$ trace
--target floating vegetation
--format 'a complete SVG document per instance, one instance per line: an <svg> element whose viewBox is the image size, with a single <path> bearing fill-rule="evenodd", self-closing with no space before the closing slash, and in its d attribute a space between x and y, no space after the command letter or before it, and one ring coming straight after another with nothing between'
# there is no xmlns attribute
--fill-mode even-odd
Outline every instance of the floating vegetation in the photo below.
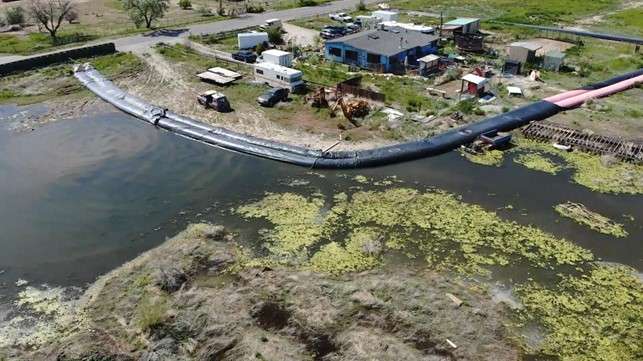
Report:
<svg viewBox="0 0 643 361"><path fill-rule="evenodd" d="M361 175L357 175L353 177L353 180L357 182L357 183L366 184L369 182L368 178L365 176Z"/></svg>
<svg viewBox="0 0 643 361"><path fill-rule="evenodd" d="M524 307L519 313L523 321L540 323L549 331L536 353L555 356L562 361L598 360L603 361L628 360L640 360L643 353L641 342L643 336L643 287L634 270L624 266L606 265L596 265L588 274L577 276L563 276L559 284L553 288L534 283L519 288L518 293Z"/></svg>
<svg viewBox="0 0 643 361"><path fill-rule="evenodd" d="M261 201L237 208L237 212L246 218L264 218L273 224L273 228L264 232L264 239L269 243L268 248L274 253L286 256L294 254L316 243L322 235L323 221L321 210L324 205L324 200L320 198L308 198L291 193L284 193L280 194L270 194Z"/></svg>
<svg viewBox="0 0 643 361"><path fill-rule="evenodd" d="M554 209L561 215L572 219L578 223L585 225L594 230L601 233L618 237L624 237L628 236L628 232L624 229L622 224L617 223L602 215L587 209L583 204L570 202L566 202L555 206Z"/></svg>
<svg viewBox="0 0 643 361"><path fill-rule="evenodd" d="M494 166L498 167L502 165L504 158L504 152L497 150L491 150L478 154L473 154L466 151L461 151L461 153L465 158L474 163L489 166Z"/></svg>
<svg viewBox="0 0 643 361"><path fill-rule="evenodd" d="M514 158L514 162L522 165L530 169L545 172L551 174L555 174L560 171L562 167L551 160L537 153L528 153L519 155Z"/></svg>
<svg viewBox="0 0 643 361"><path fill-rule="evenodd" d="M577 183L598 192L607 193L616 193L643 194L643 165L641 165L619 162L612 164L604 164L600 157L579 151L569 152L557 149L546 143L543 143L523 138L515 138L515 141L519 144L520 148L560 156L566 163L565 168L572 168L574 172L572 179Z"/></svg>
<svg viewBox="0 0 643 361"><path fill-rule="evenodd" d="M463 273L487 274L487 265L505 266L514 261L524 262L540 267L550 268L554 265L568 264L572 265L592 259L591 253L565 240L557 238L536 228L503 220L494 213L477 206L465 203L453 195L442 191L422 192L407 188L395 188L385 191L356 192L350 197L343 192L335 196L331 210L322 215L324 201L319 198L308 198L290 193L268 195L261 201L239 208L237 212L246 217L265 218L274 224L274 229L264 232L264 237L268 242L268 248L275 255L290 254L300 256L296 252L324 240L328 242L312 258L310 263L313 268L331 273L338 273L376 266L372 247L368 247L365 240L373 240L377 233L377 245L383 244L390 249L403 249L410 245L417 249L432 267L439 269L448 269ZM335 240L344 238L343 234L349 234L343 246Z"/></svg>
<svg viewBox="0 0 643 361"><path fill-rule="evenodd" d="M67 330L80 327L82 319L76 310L77 302L74 298L79 290L75 289L51 288L37 288L29 286L18 294L18 298L15 302L16 306L23 311L21 315L8 320L0 329L0 348L14 346L31 348L48 344L53 340L60 337Z"/></svg>
<svg viewBox="0 0 643 361"><path fill-rule="evenodd" d="M373 268L379 263L377 256L380 252L382 247L378 231L374 228L366 228L364 229L356 229L350 236L344 247L334 241L325 245L317 252L313 255L310 261L311 268L316 271L339 274L340 273L361 271Z"/></svg>

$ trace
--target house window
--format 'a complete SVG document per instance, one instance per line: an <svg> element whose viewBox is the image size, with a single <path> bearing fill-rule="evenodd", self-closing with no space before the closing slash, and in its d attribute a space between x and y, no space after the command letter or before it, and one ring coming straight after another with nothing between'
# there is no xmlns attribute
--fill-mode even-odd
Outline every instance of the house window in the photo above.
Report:
<svg viewBox="0 0 643 361"><path fill-rule="evenodd" d="M345 57L347 60L356 61L358 60L358 54L356 51L348 50L345 53Z"/></svg>
<svg viewBox="0 0 643 361"><path fill-rule="evenodd" d="M334 56L341 57L341 48L329 47L329 54Z"/></svg>
<svg viewBox="0 0 643 361"><path fill-rule="evenodd" d="M256 69L256 73L259 74L264 74L263 70L259 69Z"/></svg>
<svg viewBox="0 0 643 361"><path fill-rule="evenodd" d="M367 62L370 63L379 64L380 62L380 56L379 54L367 53Z"/></svg>

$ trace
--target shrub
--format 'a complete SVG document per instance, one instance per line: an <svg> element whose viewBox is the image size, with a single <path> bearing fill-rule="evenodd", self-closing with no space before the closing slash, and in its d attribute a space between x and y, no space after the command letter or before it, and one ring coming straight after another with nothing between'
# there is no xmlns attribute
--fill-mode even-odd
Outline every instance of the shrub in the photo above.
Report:
<svg viewBox="0 0 643 361"><path fill-rule="evenodd" d="M72 10L65 14L64 18L70 24L78 20L78 13L74 10L72 8Z"/></svg>
<svg viewBox="0 0 643 361"><path fill-rule="evenodd" d="M261 13L265 11L264 7L260 4L250 4L246 6L246 12L249 13Z"/></svg>
<svg viewBox="0 0 643 361"><path fill-rule="evenodd" d="M356 10L359 11L365 11L367 10L367 6L365 5L364 0L360 0L356 7Z"/></svg>
<svg viewBox="0 0 643 361"><path fill-rule="evenodd" d="M268 44L264 42L261 43L255 46L255 51L257 54L261 54L264 51L268 49Z"/></svg>
<svg viewBox="0 0 643 361"><path fill-rule="evenodd" d="M205 6L206 5L202 5L197 8L197 12L202 16L207 17L212 16L214 15L211 9L210 8Z"/></svg>
<svg viewBox="0 0 643 361"><path fill-rule="evenodd" d="M25 16L23 8L18 6L14 6L16 7L11 7L7 8L5 15L6 21L9 25L14 25L23 24L25 21Z"/></svg>
<svg viewBox="0 0 643 361"><path fill-rule="evenodd" d="M282 32L281 28L275 27L268 29L268 36L270 43L275 44L281 44L283 43Z"/></svg>
<svg viewBox="0 0 643 361"><path fill-rule="evenodd" d="M179 0L178 4L181 9L186 10L191 9L192 7L192 5L191 0Z"/></svg>
<svg viewBox="0 0 643 361"><path fill-rule="evenodd" d="M318 3L314 0L298 0L298 5L301 7L312 6L316 6L317 4Z"/></svg>

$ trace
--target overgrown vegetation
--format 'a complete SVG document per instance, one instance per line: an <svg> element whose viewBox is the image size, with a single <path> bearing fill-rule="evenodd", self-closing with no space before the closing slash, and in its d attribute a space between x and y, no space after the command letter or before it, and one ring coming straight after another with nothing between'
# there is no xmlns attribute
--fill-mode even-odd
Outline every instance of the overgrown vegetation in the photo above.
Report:
<svg viewBox="0 0 643 361"><path fill-rule="evenodd" d="M521 154L517 156L513 159L516 163L520 164L530 169L536 170L551 174L555 174L563 168L550 159L538 153L528 153L526 154Z"/></svg>
<svg viewBox="0 0 643 361"><path fill-rule="evenodd" d="M480 153L473 153L465 151L460 152L465 158L474 163L482 165L500 167L504 160L504 155L503 151L497 150L490 150Z"/></svg>
<svg viewBox="0 0 643 361"><path fill-rule="evenodd" d="M595 265L589 272L578 276L562 275L559 283L554 288L533 282L520 288L519 293L524 309L520 311L521 318L527 322L535 322L545 327L547 333L537 352L554 357L562 361L574 361L595 360L599 361L632 360L640 359L642 354L640 341L643 337L643 331L640 326L643 322L643 287L634 270L624 266L606 265Z"/></svg>
<svg viewBox="0 0 643 361"><path fill-rule="evenodd" d="M606 217L590 210L582 204L570 202L555 205L554 209L561 215L572 219L578 223L586 226L598 232L616 237L624 237L628 236L628 232L624 229L622 224L617 223Z"/></svg>

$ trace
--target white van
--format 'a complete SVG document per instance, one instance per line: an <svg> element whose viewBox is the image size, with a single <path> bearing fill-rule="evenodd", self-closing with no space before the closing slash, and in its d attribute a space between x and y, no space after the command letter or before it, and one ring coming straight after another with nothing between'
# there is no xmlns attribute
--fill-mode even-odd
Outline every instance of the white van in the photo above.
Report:
<svg viewBox="0 0 643 361"><path fill-rule="evenodd" d="M256 80L274 87L287 88L292 92L304 88L303 73L298 70L279 65L265 62L255 64L255 78Z"/></svg>
<svg viewBox="0 0 643 361"><path fill-rule="evenodd" d="M282 23L280 19L274 18L275 19L270 19L266 20L264 24L259 27L263 30L274 29L272 28L281 29L282 27Z"/></svg>

